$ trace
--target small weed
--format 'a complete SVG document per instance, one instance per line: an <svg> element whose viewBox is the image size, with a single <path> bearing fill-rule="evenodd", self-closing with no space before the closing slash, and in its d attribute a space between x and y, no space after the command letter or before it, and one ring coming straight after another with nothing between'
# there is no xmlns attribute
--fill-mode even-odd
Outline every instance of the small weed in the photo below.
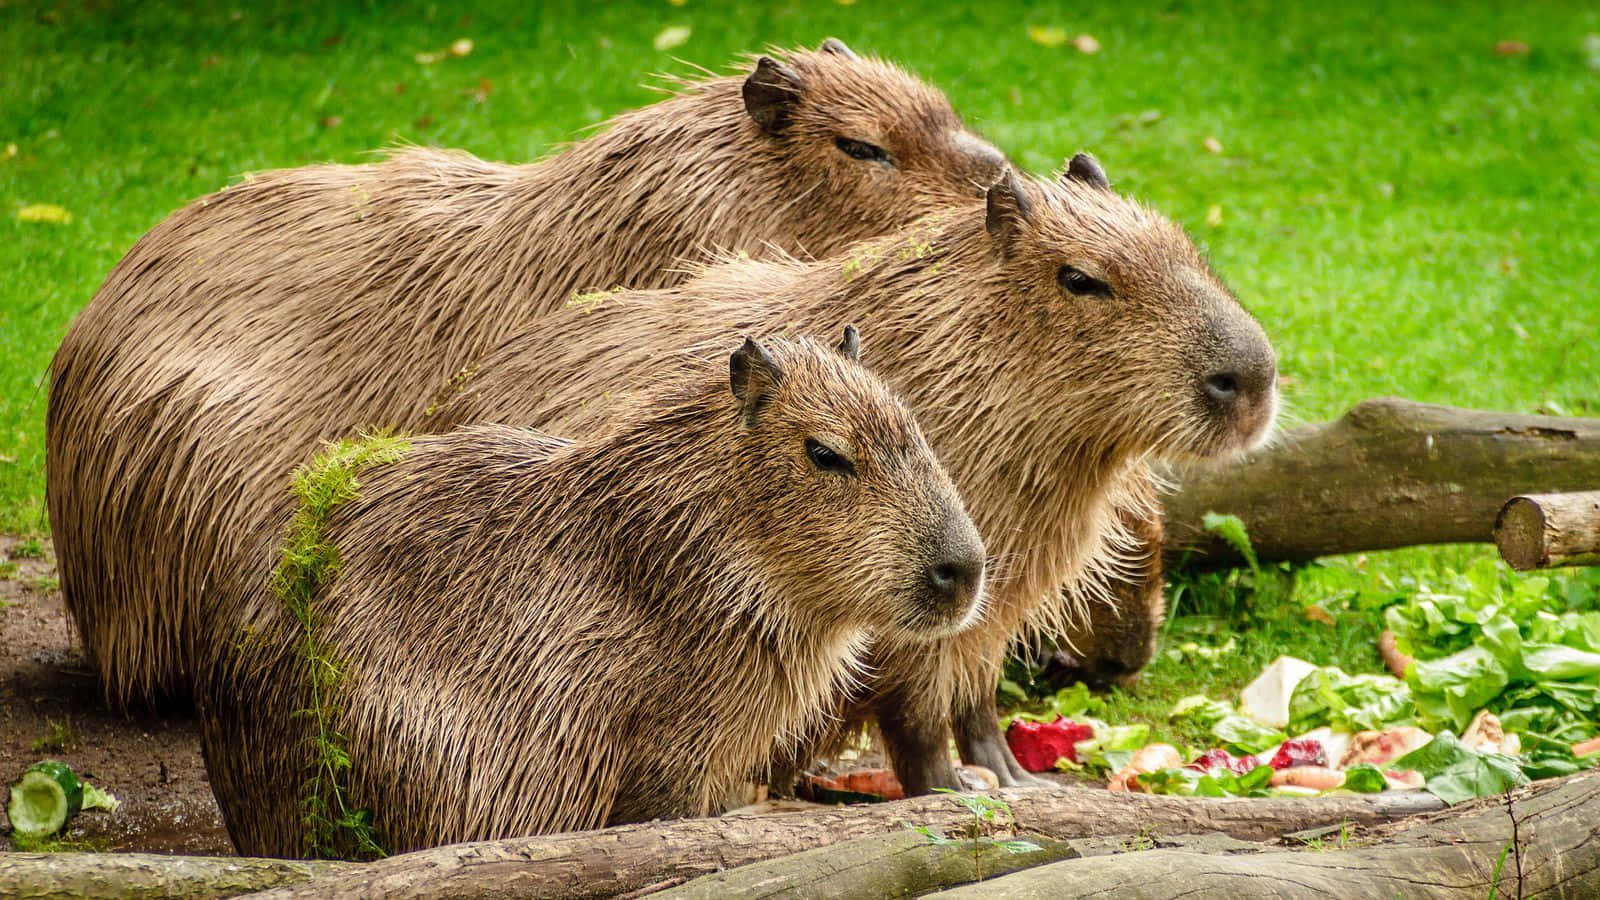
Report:
<svg viewBox="0 0 1600 900"><path fill-rule="evenodd" d="M948 794L973 814L973 820L966 828L966 840L973 858L975 875L978 881L982 881L981 859L984 846L995 846L1011 854L1036 852L1043 848L1030 841L1015 838L996 840L991 836L1001 831L1016 834L1016 821L1008 805L1003 801L977 794L965 794L947 789L935 789L940 793ZM962 842L945 835L928 826L917 826L912 829L927 838L932 844L951 845Z"/></svg>
<svg viewBox="0 0 1600 900"><path fill-rule="evenodd" d="M31 587L34 592L41 594L47 594L52 593L59 589L59 578L56 576L41 576L33 579L31 583Z"/></svg>
<svg viewBox="0 0 1600 900"><path fill-rule="evenodd" d="M11 555L18 559L33 559L42 558L44 553L41 541L37 538L31 538L15 544L11 551Z"/></svg>
<svg viewBox="0 0 1600 900"><path fill-rule="evenodd" d="M1125 853L1141 852L1156 848L1156 832L1151 826L1143 826L1138 833L1130 836L1122 843L1120 850Z"/></svg>
<svg viewBox="0 0 1600 900"><path fill-rule="evenodd" d="M9 579L15 576L19 569L18 564L11 560L0 560L0 578Z"/></svg>
<svg viewBox="0 0 1600 900"><path fill-rule="evenodd" d="M30 749L34 754L60 753L71 749L77 745L78 740L70 720L58 721L48 719L46 733L31 742Z"/></svg>
<svg viewBox="0 0 1600 900"><path fill-rule="evenodd" d="M1356 845L1352 838L1349 822L1342 822L1335 837L1330 841L1328 837L1322 835L1302 839L1303 846L1307 851L1318 852L1341 850L1346 850Z"/></svg>

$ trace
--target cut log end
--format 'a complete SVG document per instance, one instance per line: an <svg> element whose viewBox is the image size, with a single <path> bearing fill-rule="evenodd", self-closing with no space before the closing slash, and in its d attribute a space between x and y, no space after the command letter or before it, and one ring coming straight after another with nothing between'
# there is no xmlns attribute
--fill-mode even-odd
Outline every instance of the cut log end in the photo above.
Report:
<svg viewBox="0 0 1600 900"><path fill-rule="evenodd" d="M1503 559L1516 570L1530 570L1559 566L1600 564L1600 491L1556 494L1536 494L1513 497L1501 508L1495 522L1494 539Z"/></svg>

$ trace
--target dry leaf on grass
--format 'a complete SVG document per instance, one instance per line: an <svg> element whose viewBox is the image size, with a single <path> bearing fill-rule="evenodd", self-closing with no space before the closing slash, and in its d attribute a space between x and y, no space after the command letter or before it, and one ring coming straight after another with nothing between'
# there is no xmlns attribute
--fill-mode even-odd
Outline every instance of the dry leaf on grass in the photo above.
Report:
<svg viewBox="0 0 1600 900"><path fill-rule="evenodd" d="M669 26L658 33L652 41L653 48L659 51L667 51L683 45L690 37L692 32L690 26Z"/></svg>
<svg viewBox="0 0 1600 900"><path fill-rule="evenodd" d="M1064 45L1070 38L1066 31L1058 27L1050 26L1033 25L1028 27L1028 36L1031 41L1044 47L1058 47Z"/></svg>
<svg viewBox="0 0 1600 900"><path fill-rule="evenodd" d="M73 220L72 214L63 207L55 204L31 204L22 207L17 213L17 219L21 222L47 223L54 224L70 224Z"/></svg>
<svg viewBox="0 0 1600 900"><path fill-rule="evenodd" d="M1223 147L1220 141L1215 136L1208 136L1203 140L1203 145L1206 150L1213 154L1221 154L1223 151Z"/></svg>

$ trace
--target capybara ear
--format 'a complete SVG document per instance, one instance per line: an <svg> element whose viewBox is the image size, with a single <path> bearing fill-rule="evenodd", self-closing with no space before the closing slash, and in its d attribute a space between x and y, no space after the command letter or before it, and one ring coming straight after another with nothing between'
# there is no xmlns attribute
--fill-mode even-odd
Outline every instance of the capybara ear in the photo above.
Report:
<svg viewBox="0 0 1600 900"><path fill-rule="evenodd" d="M1004 175L986 192L986 229L1002 253L1009 251L1021 226L1031 221L1031 205L1014 169L1008 168Z"/></svg>
<svg viewBox="0 0 1600 900"><path fill-rule="evenodd" d="M859 61L858 55L837 38L829 37L822 42L819 49L824 52L840 56L853 61Z"/></svg>
<svg viewBox="0 0 1600 900"><path fill-rule="evenodd" d="M860 361L860 342L858 330L853 324L845 324L843 335L837 347L837 351L845 357L853 361Z"/></svg>
<svg viewBox="0 0 1600 900"><path fill-rule="evenodd" d="M1109 191L1111 187L1109 180L1097 160L1091 154L1079 152L1071 158L1064 174L1064 179L1076 181L1103 190Z"/></svg>
<svg viewBox="0 0 1600 900"><path fill-rule="evenodd" d="M753 426L761 409L775 394L782 377L781 369L762 346L747 336L743 345L730 355L730 384L733 395L739 400L748 425Z"/></svg>
<svg viewBox="0 0 1600 900"><path fill-rule="evenodd" d="M756 68L743 84L743 96L748 115L768 134L778 134L787 126L793 107L799 102L804 90L804 81L796 71L766 56L758 59Z"/></svg>

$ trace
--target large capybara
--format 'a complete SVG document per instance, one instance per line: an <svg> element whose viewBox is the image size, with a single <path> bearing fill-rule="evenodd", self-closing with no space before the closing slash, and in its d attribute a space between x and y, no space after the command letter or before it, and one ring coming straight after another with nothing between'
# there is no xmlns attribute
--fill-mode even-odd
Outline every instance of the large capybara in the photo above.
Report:
<svg viewBox="0 0 1600 900"><path fill-rule="evenodd" d="M605 422L615 403L660 366L663 356L689 361L713 354L735 331L816 333L846 319L863 323L876 370L906 399L960 489L994 559L988 610L978 626L933 645L886 640L874 646L875 669L867 699L902 782L911 794L958 784L946 750L953 726L964 759L992 768L1006 782L1028 780L997 733L993 692L1007 645L1026 627L1066 634L1095 583L1117 575L1143 551L1128 528L1154 519L1124 514L1139 505L1145 461L1153 455L1218 455L1246 448L1265 434L1276 410L1276 357L1256 321L1236 303L1179 227L1113 192L1096 161L1080 153L1057 181L1022 180L1010 175L988 191L985 203L954 208L826 261L728 261L671 290L618 294L534 323L476 366L476 375L435 411L436 425L499 421L580 434Z"/></svg>
<svg viewBox="0 0 1600 900"><path fill-rule="evenodd" d="M904 407L854 360L856 334L849 328L838 353L807 340L747 342L720 366L698 359L614 409L606 424L571 443L510 426L484 426L417 438L396 462L357 472L359 496L333 508L320 532L338 571L313 591L306 616L284 612L295 579L270 591L264 577L243 579L236 644L199 693L208 768L232 839L247 856L350 850L339 828L325 828L317 847L307 847L305 788L329 790L310 733L319 718L300 636L309 619L344 672L330 693L328 726L342 734L351 768L335 810L366 810L378 844L390 853L439 844L707 814L770 756L771 747L815 730L846 686L862 674L862 652L873 634L914 643L953 633L976 617L983 580L984 549L960 497ZM270 571L279 541L267 540L253 554Z"/></svg>
<svg viewBox="0 0 1600 900"><path fill-rule="evenodd" d="M857 56L832 39L817 50L761 58L747 74L686 84L673 98L617 117L602 132L534 165L498 165L453 152L408 148L375 165L323 165L261 174L182 208L150 231L125 255L75 323L52 361L47 430L47 499L66 603L110 698L123 703L188 692L193 638L219 573L227 571L294 465L326 440L369 426L418 427L416 402L523 324L594 288L667 286L684 278L678 259L717 250L825 255L954 202L976 200L1004 168L1002 154L965 130L941 93L887 63Z"/></svg>

